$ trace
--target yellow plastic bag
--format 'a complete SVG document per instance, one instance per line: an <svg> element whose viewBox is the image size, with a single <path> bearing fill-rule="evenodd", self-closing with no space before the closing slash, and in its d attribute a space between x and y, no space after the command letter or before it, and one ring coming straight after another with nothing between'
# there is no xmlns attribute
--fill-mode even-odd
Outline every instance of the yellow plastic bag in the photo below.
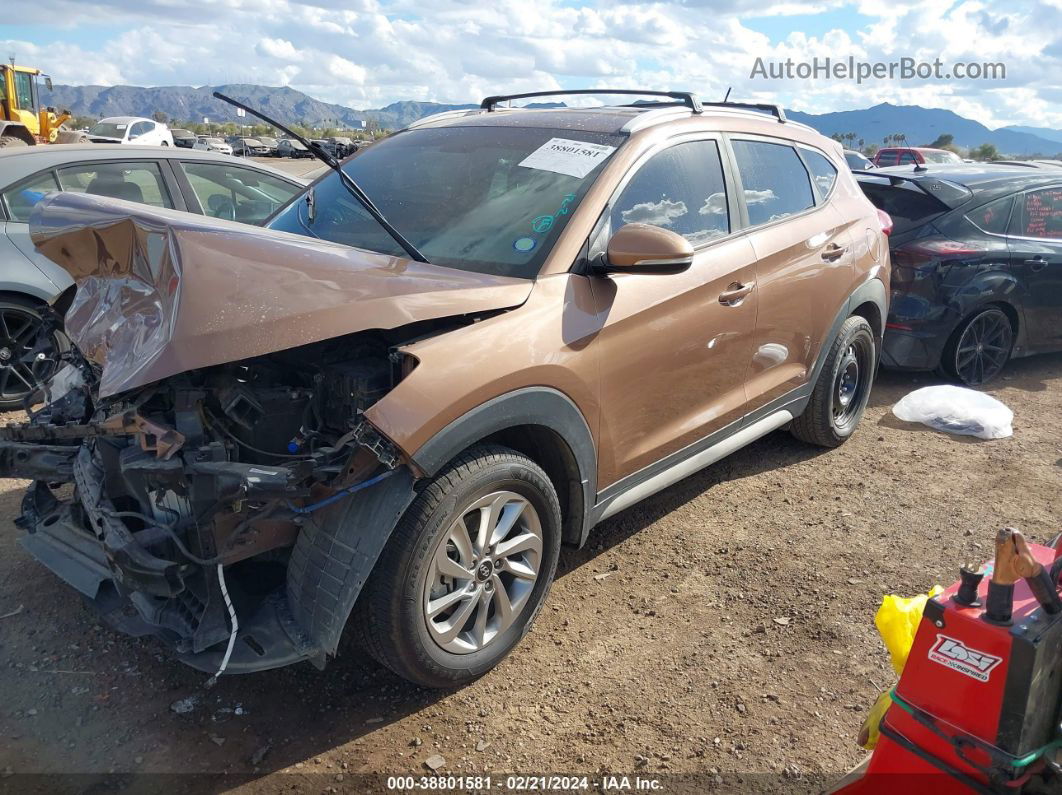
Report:
<svg viewBox="0 0 1062 795"><path fill-rule="evenodd" d="M910 598L886 594L875 616L875 624L890 654L892 666L898 676L902 673L912 646L927 600L943 591L942 586L935 586L929 593ZM859 744L867 750L873 750L878 740L880 723L892 702L889 690L879 696L864 723L859 735Z"/></svg>

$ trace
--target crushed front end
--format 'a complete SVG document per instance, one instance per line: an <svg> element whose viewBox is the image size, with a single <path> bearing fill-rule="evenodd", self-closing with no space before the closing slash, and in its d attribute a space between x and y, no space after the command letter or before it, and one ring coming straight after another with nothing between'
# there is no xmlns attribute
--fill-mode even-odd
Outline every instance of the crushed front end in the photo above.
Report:
<svg viewBox="0 0 1062 795"><path fill-rule="evenodd" d="M254 671L308 659L320 665L334 647L358 587L338 595L343 575L329 570L360 563L356 586L363 582L383 540L359 526L355 542L341 539L352 520L350 502L382 504L388 524L412 499L412 478L393 448L361 419L361 412L385 394L402 375L403 360L392 355L387 341L370 332L240 362L192 371L110 398L98 398L98 369L74 349L45 390L46 402L26 423L0 429L0 476L32 478L17 524L24 529L23 546L38 560L93 602L112 626L135 636L156 634L184 661L210 673ZM364 560L354 560L345 548L360 547Z"/></svg>

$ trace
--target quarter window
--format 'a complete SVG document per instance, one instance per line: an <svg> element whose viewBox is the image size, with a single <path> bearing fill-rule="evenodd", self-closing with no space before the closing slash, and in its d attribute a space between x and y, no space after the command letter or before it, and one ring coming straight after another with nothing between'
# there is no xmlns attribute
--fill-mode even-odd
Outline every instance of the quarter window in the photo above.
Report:
<svg viewBox="0 0 1062 795"><path fill-rule="evenodd" d="M60 189L53 172L48 171L30 177L7 189L3 194L3 199L8 211L11 220L24 222L28 220L34 206L43 198L45 194Z"/></svg>
<svg viewBox="0 0 1062 795"><path fill-rule="evenodd" d="M1057 240L1062 240L1062 187L1054 187L1029 192L1020 197L1018 208L1017 235L1024 237Z"/></svg>
<svg viewBox="0 0 1062 795"><path fill-rule="evenodd" d="M714 141L694 141L673 146L655 155L635 174L614 203L611 214L612 232L627 223L645 223L669 229L682 235L696 247L727 235L730 229L726 190L718 147Z"/></svg>
<svg viewBox="0 0 1062 795"><path fill-rule="evenodd" d="M174 208L158 165L154 162L110 162L105 163L81 164L59 169L59 178L63 190L126 200L158 207Z"/></svg>
<svg viewBox="0 0 1062 795"><path fill-rule="evenodd" d="M791 146L758 141L737 140L732 143L742 183L751 226L774 221L803 211L816 205L808 173L795 150Z"/></svg>
<svg viewBox="0 0 1062 795"><path fill-rule="evenodd" d="M1010 216L1012 201L1012 197L1008 196L988 203L970 212L966 217L982 231L1001 235L1005 234Z"/></svg>
<svg viewBox="0 0 1062 795"><path fill-rule="evenodd" d="M837 176L837 169L828 158L819 153L804 149L802 153L812 177L813 182L821 198L827 198L835 183Z"/></svg>

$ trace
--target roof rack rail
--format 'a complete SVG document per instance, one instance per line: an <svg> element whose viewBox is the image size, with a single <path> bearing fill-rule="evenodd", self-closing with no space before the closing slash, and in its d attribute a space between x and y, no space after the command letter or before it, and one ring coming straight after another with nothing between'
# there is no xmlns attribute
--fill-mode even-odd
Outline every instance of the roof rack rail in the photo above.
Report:
<svg viewBox="0 0 1062 795"><path fill-rule="evenodd" d="M714 107L744 109L756 110L768 112L775 116L780 123L786 123L787 119L784 110L781 106L775 104L753 103L747 103L723 101L724 102L706 102L701 104L705 107Z"/></svg>
<svg viewBox="0 0 1062 795"><path fill-rule="evenodd" d="M507 95L489 96L482 100L481 108L491 113L499 103L512 100L530 98L570 95L623 95L646 96L659 96L681 101L686 106L694 113L702 113L702 105L696 95L691 92L672 92L645 90L621 89L577 89L534 92Z"/></svg>

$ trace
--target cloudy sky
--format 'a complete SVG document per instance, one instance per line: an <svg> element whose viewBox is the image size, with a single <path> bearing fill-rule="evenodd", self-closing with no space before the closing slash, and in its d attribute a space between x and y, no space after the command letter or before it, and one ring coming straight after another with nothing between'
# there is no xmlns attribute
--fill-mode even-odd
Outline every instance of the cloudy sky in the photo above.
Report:
<svg viewBox="0 0 1062 795"><path fill-rule="evenodd" d="M1009 124L1062 127L1062 0L1010 0L1006 3L890 0L864 0L854 3L825 0L790 0L777 4L755 0L640 2L633 0L491 0L487 3L443 0L7 0L5 18L16 24L0 25L0 54L49 71L56 82L77 84L196 85L242 82L292 86L321 99L358 108L377 107L400 98L464 103L492 93L580 87L643 87L694 90L706 97L720 97L732 86L732 98L781 102L791 108L812 112L861 108L881 101L948 108L993 127ZM1005 63L1006 80L894 80L762 79L749 77L756 60L808 62L817 56L887 62L908 58L945 63Z"/></svg>

